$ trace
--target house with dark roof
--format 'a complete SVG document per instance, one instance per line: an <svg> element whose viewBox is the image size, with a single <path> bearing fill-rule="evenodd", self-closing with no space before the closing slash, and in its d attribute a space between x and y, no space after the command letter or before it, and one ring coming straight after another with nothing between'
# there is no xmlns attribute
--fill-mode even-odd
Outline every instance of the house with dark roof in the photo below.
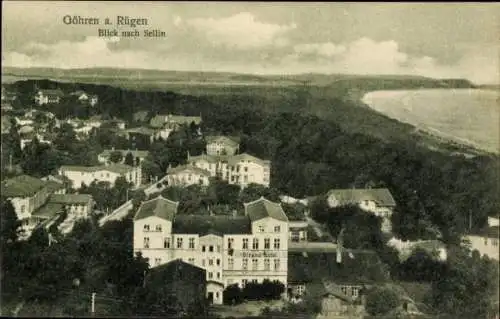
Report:
<svg viewBox="0 0 500 319"><path fill-rule="evenodd" d="M109 165L91 166L84 166L64 165L59 168L59 175L62 175L68 178L71 182L73 188L78 189L82 187L82 185L89 185L93 182L108 182L112 186L114 185L117 178L120 177L124 177L128 182L133 184L134 188L140 186L142 182L142 173L140 165L135 167L119 163L114 163Z"/></svg>
<svg viewBox="0 0 500 319"><path fill-rule="evenodd" d="M201 314L206 313L207 299L206 289L207 285L206 278L206 272L204 269L178 259L176 259L154 268L149 271L145 279L145 284L146 288L154 290L162 290L170 294L174 295L182 313L192 313L196 308L196 313Z"/></svg>
<svg viewBox="0 0 500 319"><path fill-rule="evenodd" d="M26 175L20 175L2 182L1 189L2 195L9 199L13 205L19 220L21 220L25 238L29 237L33 229L40 223L55 217L65 209L71 217L82 218L88 217L92 210L93 204L92 195L65 194L66 190L64 184L49 180L43 180Z"/></svg>
<svg viewBox="0 0 500 319"><path fill-rule="evenodd" d="M39 105L51 104L55 104L59 103L64 94L60 89L52 90L50 90L46 89L48 90L38 90L34 97L36 103Z"/></svg>
<svg viewBox="0 0 500 319"><path fill-rule="evenodd" d="M190 165L181 165L174 168L170 166L167 170L167 177L168 185L185 187L191 185L209 186L209 180L211 176L209 171Z"/></svg>
<svg viewBox="0 0 500 319"><path fill-rule="evenodd" d="M193 116L175 115L169 114L167 115L157 115L153 117L150 121L150 126L156 128L161 128L168 124L174 124L178 126L183 125L189 125L194 122L198 126L202 120L201 116Z"/></svg>
<svg viewBox="0 0 500 319"><path fill-rule="evenodd" d="M110 155L114 152L120 152L122 156L122 161L119 163L124 163L126 157L128 153L131 153L134 160L134 163L142 163L149 154L149 151L134 150L114 149L105 149L103 152L98 155L98 161L101 163L106 164L110 164L110 159L109 161Z"/></svg>
<svg viewBox="0 0 500 319"><path fill-rule="evenodd" d="M226 286L236 284L243 286L250 282L261 282L265 279L281 282L286 285L288 261L288 220L279 203L275 203L263 198L245 204L245 216L209 216L177 214L178 203L159 197L145 202L138 209L134 218L134 252L141 252L144 257L148 259L151 267L156 267L175 259L179 259L206 270L207 295L214 304L221 304L223 300L223 291Z"/></svg>
<svg viewBox="0 0 500 319"><path fill-rule="evenodd" d="M239 137L221 136L207 136L206 139L207 144L206 147L206 151L208 155L213 155L217 156L222 155L235 155L239 148L240 139Z"/></svg>
<svg viewBox="0 0 500 319"><path fill-rule="evenodd" d="M69 96L74 96L81 102L89 105L92 106L96 105L98 101L98 96L96 95L90 94L82 90L78 90L69 94L71 95Z"/></svg>
<svg viewBox="0 0 500 319"><path fill-rule="evenodd" d="M327 202L330 207L337 207L349 205L357 205L363 210L374 214L382 218L382 231L386 232L390 232L392 228L391 219L396 203L390 191L386 188L368 188L364 189L336 189L330 190L327 194Z"/></svg>

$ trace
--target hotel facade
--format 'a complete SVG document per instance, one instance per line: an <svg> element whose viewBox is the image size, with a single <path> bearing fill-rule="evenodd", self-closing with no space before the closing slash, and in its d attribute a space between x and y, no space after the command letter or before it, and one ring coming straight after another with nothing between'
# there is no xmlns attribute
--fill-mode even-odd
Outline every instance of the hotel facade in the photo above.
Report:
<svg viewBox="0 0 500 319"><path fill-rule="evenodd" d="M235 284L243 287L250 282L262 282L266 279L280 282L287 286L288 262L288 243L289 237L288 220L281 206L262 197L255 201L245 204L245 216L216 216L176 215L178 204L160 196L141 204L134 217L134 254L139 252L148 259L151 267L156 267L173 260L179 259L206 270L207 295L214 304L222 304L224 287Z"/></svg>

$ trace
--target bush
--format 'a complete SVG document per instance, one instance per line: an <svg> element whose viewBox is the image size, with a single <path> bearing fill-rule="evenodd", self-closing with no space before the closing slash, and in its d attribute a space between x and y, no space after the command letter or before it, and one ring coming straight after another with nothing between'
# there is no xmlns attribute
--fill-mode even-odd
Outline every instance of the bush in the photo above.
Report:
<svg viewBox="0 0 500 319"><path fill-rule="evenodd" d="M223 300L224 304L229 305L238 304L242 302L242 292L238 285L234 284L227 287L226 288L223 293Z"/></svg>
<svg viewBox="0 0 500 319"><path fill-rule="evenodd" d="M383 315L400 305L399 295L393 290L388 288L382 287L377 287L368 292L366 300L366 309L369 314L375 316Z"/></svg>

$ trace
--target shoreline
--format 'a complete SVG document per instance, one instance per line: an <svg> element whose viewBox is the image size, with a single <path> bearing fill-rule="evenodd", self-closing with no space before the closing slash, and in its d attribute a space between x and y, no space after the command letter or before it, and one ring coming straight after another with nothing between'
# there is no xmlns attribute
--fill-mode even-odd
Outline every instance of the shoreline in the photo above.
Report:
<svg viewBox="0 0 500 319"><path fill-rule="evenodd" d="M446 133L434 128L405 121L395 117L393 117L371 106L367 97L370 93L385 91L388 95L395 94L401 94L401 91L410 91L412 90L375 90L361 93L359 97L358 102L373 111L404 124L410 125L414 128L413 135L423 138L423 144L424 144L431 149L441 151L446 151L452 155L463 155L466 157L473 157L482 155L493 156L500 156L500 150L494 151L484 147L475 142L468 140ZM462 89L450 89L453 90L463 90L486 91L494 91L494 90L482 88L466 88ZM425 90L442 90L442 88L437 89L422 89Z"/></svg>

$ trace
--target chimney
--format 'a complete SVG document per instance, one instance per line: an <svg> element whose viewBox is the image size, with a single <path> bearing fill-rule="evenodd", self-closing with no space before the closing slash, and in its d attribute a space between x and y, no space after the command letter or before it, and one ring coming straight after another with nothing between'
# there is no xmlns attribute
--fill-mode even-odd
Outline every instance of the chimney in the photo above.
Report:
<svg viewBox="0 0 500 319"><path fill-rule="evenodd" d="M344 228L342 227L341 231L340 231L338 236L337 239L336 259L336 261L338 264L342 263L343 244L343 238Z"/></svg>

